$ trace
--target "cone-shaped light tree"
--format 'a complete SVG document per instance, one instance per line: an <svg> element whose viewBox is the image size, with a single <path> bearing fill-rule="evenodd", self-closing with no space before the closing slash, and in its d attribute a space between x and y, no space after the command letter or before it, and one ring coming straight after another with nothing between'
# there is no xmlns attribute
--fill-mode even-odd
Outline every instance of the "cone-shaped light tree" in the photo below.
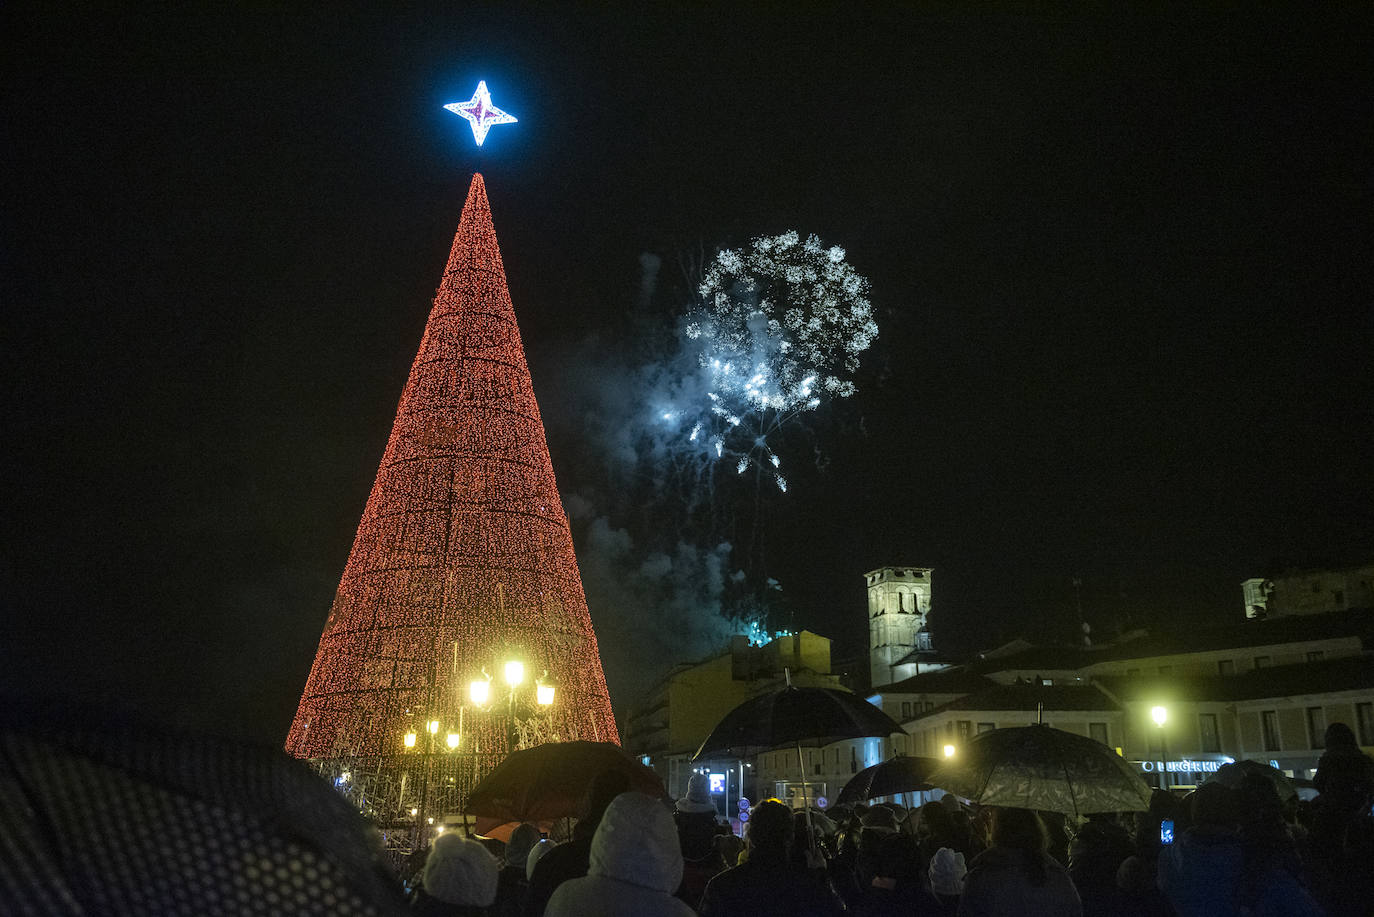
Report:
<svg viewBox="0 0 1374 917"><path fill-rule="evenodd" d="M507 285L482 175L474 175L449 259L287 741L286 750L359 787L360 806L380 818L458 809L469 786L513 748L549 739L618 741L595 638ZM523 662L524 680L512 690L503 676L508 660ZM470 683L492 678L490 694L480 703L473 699ZM552 705L537 703L534 681L554 687Z"/></svg>

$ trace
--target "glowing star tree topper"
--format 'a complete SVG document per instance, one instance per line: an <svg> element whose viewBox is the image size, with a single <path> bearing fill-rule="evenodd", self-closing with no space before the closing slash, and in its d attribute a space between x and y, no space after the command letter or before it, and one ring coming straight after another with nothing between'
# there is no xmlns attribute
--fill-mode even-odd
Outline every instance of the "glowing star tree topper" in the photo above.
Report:
<svg viewBox="0 0 1374 917"><path fill-rule="evenodd" d="M495 124L517 123L517 119L492 105L490 94L484 80L480 82L471 100L466 102L458 102L447 104L444 108L465 118L470 122L476 143L481 146L490 127Z"/></svg>

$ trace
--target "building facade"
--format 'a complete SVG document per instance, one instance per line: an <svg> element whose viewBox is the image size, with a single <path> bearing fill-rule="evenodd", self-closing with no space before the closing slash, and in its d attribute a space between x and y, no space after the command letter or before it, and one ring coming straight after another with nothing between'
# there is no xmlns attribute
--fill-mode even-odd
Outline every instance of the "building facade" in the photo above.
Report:
<svg viewBox="0 0 1374 917"><path fill-rule="evenodd" d="M933 650L926 619L931 609L933 569L920 567L882 567L865 573L868 603L870 670L870 685L877 688L918 672L920 662L912 655Z"/></svg>

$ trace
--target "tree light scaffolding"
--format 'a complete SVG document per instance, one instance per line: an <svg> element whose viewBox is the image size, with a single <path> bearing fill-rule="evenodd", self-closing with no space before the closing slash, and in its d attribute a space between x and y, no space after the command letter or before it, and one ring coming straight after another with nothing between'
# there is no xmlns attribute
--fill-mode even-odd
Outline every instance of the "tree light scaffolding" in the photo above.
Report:
<svg viewBox="0 0 1374 917"><path fill-rule="evenodd" d="M355 787L367 775L371 789L359 788L359 807L382 818L412 810L457 810L469 786L504 755L516 718L543 723L541 730L520 729L521 744L548 738L618 741L595 637L512 305L481 174L474 175L450 255L285 747L294 756L315 760L326 773L347 769ZM557 687L557 701L539 709L484 709L468 703L468 685L493 660L516 659ZM407 743L404 736L427 730L445 742Z"/></svg>

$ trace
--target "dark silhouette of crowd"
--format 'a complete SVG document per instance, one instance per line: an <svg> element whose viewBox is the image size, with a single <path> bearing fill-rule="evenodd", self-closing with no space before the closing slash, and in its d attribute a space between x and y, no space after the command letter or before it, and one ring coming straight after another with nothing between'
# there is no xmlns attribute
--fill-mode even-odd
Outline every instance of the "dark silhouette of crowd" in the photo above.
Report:
<svg viewBox="0 0 1374 917"><path fill-rule="evenodd" d="M718 817L702 775L695 776L676 805L628 790L624 777L609 773L597 779L571 837L556 845L525 824L495 854L477 840L441 835L423 864L413 864L412 910L422 914L548 917L659 915L818 917L847 913L863 917L988 917L992 915L1153 917L1226 917L1230 915L1374 915L1374 763L1360 751L1348 726L1332 724L1314 783L1319 795L1310 801L1280 795L1279 782L1261 773L1247 773L1235 787L1211 781L1182 797L1155 790L1148 812L1096 813L1079 818L1018 808L967 806L951 795L910 810L891 802L795 812L775 799L752 806L743 842Z"/></svg>

